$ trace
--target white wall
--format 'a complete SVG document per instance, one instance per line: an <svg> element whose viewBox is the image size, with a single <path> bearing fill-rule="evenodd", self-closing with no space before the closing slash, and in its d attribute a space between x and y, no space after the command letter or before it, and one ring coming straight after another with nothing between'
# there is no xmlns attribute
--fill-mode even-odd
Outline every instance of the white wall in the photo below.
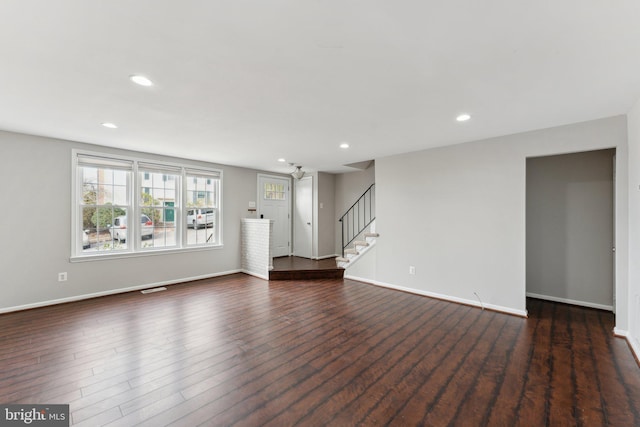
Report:
<svg viewBox="0 0 640 427"><path fill-rule="evenodd" d="M526 235L525 218L526 158L530 157L617 147L616 224L617 256L616 260L617 294L627 293L627 124L624 116L610 118L401 155L377 159L375 172L377 205L376 231L380 233L377 243L375 269L361 278L433 295L440 295L463 302L476 303L476 292L486 305L524 315L526 308L525 291L526 269L525 257ZM627 301L619 299L617 306L617 326L623 330L627 327ZM409 265L416 266L416 275L409 275Z"/></svg>
<svg viewBox="0 0 640 427"><path fill-rule="evenodd" d="M634 348L636 355L640 356L640 227L640 99L628 115L629 154L628 159L629 163L628 184L629 212L629 288L624 293L620 292L617 295L617 300L625 299L629 301L629 323L628 327L619 324L615 326L622 331L627 330L629 340ZM617 313L618 318L621 313Z"/></svg>
<svg viewBox="0 0 640 427"><path fill-rule="evenodd" d="M597 150L561 155L527 158L526 197L527 204L526 215L526 285L527 295L598 308L611 310L613 302L613 255L612 248L614 244L613 227L613 161L615 150Z"/></svg>
<svg viewBox="0 0 640 427"><path fill-rule="evenodd" d="M2 161L0 172L0 199L4 201L0 270L3 274L0 280L0 312L14 308L35 305L49 301L69 299L80 296L111 292L120 289L158 283L176 282L189 278L209 276L240 269L240 219L246 217L248 201L255 200L257 171L252 170L129 152L73 142L0 131L0 154ZM223 170L223 248L162 255L132 257L118 259L70 262L71 246L71 151L75 148L162 160L177 161L185 164L210 166ZM57 282L57 272L68 272L68 282Z"/></svg>

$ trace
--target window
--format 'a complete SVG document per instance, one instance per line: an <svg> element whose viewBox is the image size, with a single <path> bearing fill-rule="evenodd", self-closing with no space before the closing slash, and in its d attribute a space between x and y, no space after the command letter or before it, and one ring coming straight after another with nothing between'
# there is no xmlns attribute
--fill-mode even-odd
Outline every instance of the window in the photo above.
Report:
<svg viewBox="0 0 640 427"><path fill-rule="evenodd" d="M148 187L141 187L139 205L143 224L141 230L141 249L151 249L173 247L178 247L178 234L176 228L176 210L180 207L179 196L179 184L182 170L178 167L171 167L167 165L146 163L140 162L138 166L139 175Z"/></svg>
<svg viewBox="0 0 640 427"><path fill-rule="evenodd" d="M133 164L129 161L103 158L95 156L79 155L76 174L80 185L80 191L78 203L78 235L82 237L80 246L82 253L90 250L98 253L127 249L126 228L126 218L131 210L130 185Z"/></svg>
<svg viewBox="0 0 640 427"><path fill-rule="evenodd" d="M264 192L263 192L265 200L286 200L285 185L276 183L264 183Z"/></svg>
<svg viewBox="0 0 640 427"><path fill-rule="evenodd" d="M74 224L73 255L79 257L143 252L217 246L221 245L220 230L220 196L221 172L214 170L197 170L174 164L152 163L141 160L74 151Z"/></svg>
<svg viewBox="0 0 640 427"><path fill-rule="evenodd" d="M185 218L186 216L187 238L187 245L214 245L219 244L220 236L219 223L218 219L219 215L219 205L220 177L219 173L210 172L190 169L186 171L187 176Z"/></svg>

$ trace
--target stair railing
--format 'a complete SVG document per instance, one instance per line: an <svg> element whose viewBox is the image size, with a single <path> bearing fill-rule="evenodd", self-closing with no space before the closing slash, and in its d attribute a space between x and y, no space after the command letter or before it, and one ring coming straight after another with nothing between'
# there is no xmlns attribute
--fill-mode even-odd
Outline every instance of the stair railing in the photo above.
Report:
<svg viewBox="0 0 640 427"><path fill-rule="evenodd" d="M367 189L339 220L342 226L342 255L344 258L344 252L346 247L355 240L357 236L365 230L375 218L375 182Z"/></svg>

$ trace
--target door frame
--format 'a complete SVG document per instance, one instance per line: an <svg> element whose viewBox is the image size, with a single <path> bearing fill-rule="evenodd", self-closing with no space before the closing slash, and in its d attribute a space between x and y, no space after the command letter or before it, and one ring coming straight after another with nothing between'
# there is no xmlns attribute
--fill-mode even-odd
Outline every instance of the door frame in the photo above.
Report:
<svg viewBox="0 0 640 427"><path fill-rule="evenodd" d="M294 187L294 192L296 199L296 203L297 205L298 191L298 183L309 181L311 188L311 203L310 207L311 217L311 231L309 245L309 259L314 259L315 249L315 232L317 225L316 226L317 219L315 215L314 204L315 190L314 186L315 184L313 175L307 175L300 179L296 181ZM295 239L296 233L296 223L295 218L292 217L294 232L293 249L292 254L295 256L302 256L298 253L297 255L296 241Z"/></svg>
<svg viewBox="0 0 640 427"><path fill-rule="evenodd" d="M612 267L612 303L611 307L596 303L592 303L545 295L531 294L528 290L526 274L527 270L526 266L528 259L527 248L526 229L529 221L525 218L525 307L526 307L526 297L532 297L545 300L610 311L616 316L617 306L617 278L616 271L618 259L616 251L617 241L617 205L616 189L617 181L617 161L618 147L605 147L603 148L598 148L548 154L544 154L529 156L525 156L525 182L527 174L527 160L531 159L589 153L597 151L613 150L612 159L613 164L612 177L612 202L612 219L611 217L612 237L611 257ZM527 190L525 184L525 217L527 210L526 202L527 196Z"/></svg>
<svg viewBox="0 0 640 427"><path fill-rule="evenodd" d="M288 231L289 251L288 257L292 255L293 243L293 226L292 221L293 217L292 212L292 202L293 198L292 185L292 177L288 176L258 173L256 183L257 191L256 195L257 199L256 208L256 217L260 218L263 200L260 182L262 178L269 178L283 180L287 180L287 190L288 198L287 202L288 222Z"/></svg>

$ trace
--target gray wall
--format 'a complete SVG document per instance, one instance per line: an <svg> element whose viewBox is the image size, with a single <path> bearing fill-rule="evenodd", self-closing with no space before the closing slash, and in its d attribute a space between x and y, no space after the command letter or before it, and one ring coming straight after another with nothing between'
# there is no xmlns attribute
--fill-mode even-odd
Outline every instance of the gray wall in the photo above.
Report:
<svg viewBox="0 0 640 427"><path fill-rule="evenodd" d="M0 198L4 201L3 232L0 267L3 274L0 280L0 310L83 296L110 292L115 290L143 285L179 281L190 278L208 276L240 269L240 219L247 216L248 201L256 200L256 171L246 169L130 152L66 141L0 131L0 153L2 160ZM191 251L175 254L140 256L117 259L70 262L71 248L71 164L73 148L128 155L152 159L176 161L186 164L211 166L223 170L223 248ZM68 282L57 282L57 272L68 272Z"/></svg>
<svg viewBox="0 0 640 427"><path fill-rule="evenodd" d="M613 303L613 164L614 150L600 150L563 155L527 158L527 208L526 212L527 238L527 293L567 302L610 309Z"/></svg>
<svg viewBox="0 0 640 427"><path fill-rule="evenodd" d="M314 195L317 197L316 207L317 205L317 222L318 226L313 229L317 232L316 240L317 248L316 257L321 258L331 257L336 255L335 248L335 218L334 214L335 210L335 175L321 172L317 174L317 178L313 183L317 186L317 190Z"/></svg>
<svg viewBox="0 0 640 427"><path fill-rule="evenodd" d="M530 157L617 147L616 234L617 245L616 272L618 293L627 292L627 180L627 124L624 115L610 118L384 158L376 159L377 232L381 233L377 241L375 268L368 272L363 272L361 278L465 302L476 303L476 292L485 304L516 313L525 314L526 246L526 159ZM620 317L619 327L626 328L627 310L626 301L619 301L616 312ZM416 275L409 275L409 265L416 266Z"/></svg>
<svg viewBox="0 0 640 427"><path fill-rule="evenodd" d="M629 211L629 289L621 290L618 286L616 296L616 302L629 301L628 327L616 321L616 329L620 333L628 332L629 340L636 352L636 356L640 357L640 261L640 215L640 99L628 115L629 149L629 170L628 183ZM616 310L616 320L623 315ZM619 241L616 247L619 255L620 246Z"/></svg>

